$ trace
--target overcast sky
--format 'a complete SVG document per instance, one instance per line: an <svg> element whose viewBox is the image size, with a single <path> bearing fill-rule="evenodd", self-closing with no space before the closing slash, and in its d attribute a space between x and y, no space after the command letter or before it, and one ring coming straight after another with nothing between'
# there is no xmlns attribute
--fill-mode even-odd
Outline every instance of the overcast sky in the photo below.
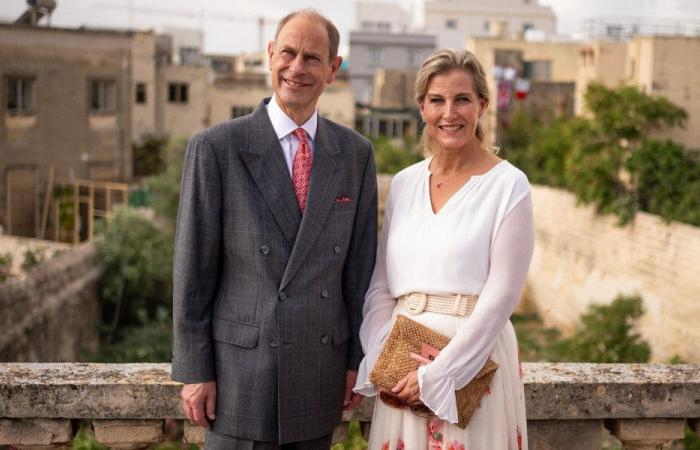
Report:
<svg viewBox="0 0 700 450"><path fill-rule="evenodd" d="M203 29L205 33L205 51L209 53L235 53L258 50L259 45L257 18L261 16L272 20L279 19L291 10L306 7L316 8L334 21L341 31L341 52L347 51L347 33L354 26L355 1L351 0L138 0L56 0L58 4L52 18L52 24L56 26L74 27L82 25L93 27L103 26L121 28L160 29L164 26L172 26ZM667 18L700 22L700 0L575 0L540 0L540 4L551 6L558 18L558 31L564 35L580 31L585 18L602 16L628 16L654 18ZM26 9L26 0L0 0L0 19L13 20ZM392 0L412 9L418 18L422 9L423 0ZM274 24L265 27L265 43L274 32ZM133 13L129 13L129 5L133 5Z"/></svg>

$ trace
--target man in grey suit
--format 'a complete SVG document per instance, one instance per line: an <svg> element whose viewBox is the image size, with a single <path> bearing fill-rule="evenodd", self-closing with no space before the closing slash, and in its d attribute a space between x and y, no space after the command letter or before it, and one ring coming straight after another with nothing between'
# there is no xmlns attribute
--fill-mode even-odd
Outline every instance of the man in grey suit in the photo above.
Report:
<svg viewBox="0 0 700 450"><path fill-rule="evenodd" d="M358 335L364 296L371 277L375 257L377 195L373 151L370 142L353 131L318 116L315 105L325 86L334 80L342 60L337 55L339 36L334 25L316 12L303 9L281 20L274 40L267 45L274 97L263 101L252 114L213 127L191 138L186 152L176 236L174 268L174 343L172 379L185 383L182 396L186 417L210 429L206 433L207 449L261 448L328 449L343 406L348 409L359 403L360 397L352 392L362 354Z"/></svg>

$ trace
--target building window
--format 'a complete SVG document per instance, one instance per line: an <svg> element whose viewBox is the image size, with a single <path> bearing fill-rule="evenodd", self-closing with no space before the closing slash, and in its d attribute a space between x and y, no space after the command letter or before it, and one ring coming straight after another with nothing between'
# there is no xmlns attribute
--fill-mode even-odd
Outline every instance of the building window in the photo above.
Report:
<svg viewBox="0 0 700 450"><path fill-rule="evenodd" d="M487 20L483 22L483 31L487 31L486 32L490 31L490 21Z"/></svg>
<svg viewBox="0 0 700 450"><path fill-rule="evenodd" d="M211 66L212 70L218 73L227 73L232 71L233 67L232 62L227 60L211 60Z"/></svg>
<svg viewBox="0 0 700 450"><path fill-rule="evenodd" d="M112 80L92 80L90 83L91 94L90 99L90 109L91 113L96 113L100 114L111 113L115 112L116 96L116 83Z"/></svg>
<svg viewBox="0 0 700 450"><path fill-rule="evenodd" d="M388 22L377 22L377 31L382 32L390 32L391 26L392 25Z"/></svg>
<svg viewBox="0 0 700 450"><path fill-rule="evenodd" d="M455 19L447 19L445 23L445 27L448 29L456 29L457 27L457 20Z"/></svg>
<svg viewBox="0 0 700 450"><path fill-rule="evenodd" d="M552 77L552 65L551 61L547 60L537 60L533 61L525 61L523 64L524 74L524 78L526 78L535 81L551 81Z"/></svg>
<svg viewBox="0 0 700 450"><path fill-rule="evenodd" d="M145 104L147 101L146 88L146 84L144 83L137 83L136 88L136 95L135 102L138 104Z"/></svg>
<svg viewBox="0 0 700 450"><path fill-rule="evenodd" d="M231 110L231 119L247 115L253 112L254 108L255 107L249 106L233 106Z"/></svg>
<svg viewBox="0 0 700 450"><path fill-rule="evenodd" d="M370 66L377 66L381 65L382 61L382 49L380 48L370 48L368 54L368 62Z"/></svg>
<svg viewBox="0 0 700 450"><path fill-rule="evenodd" d="M12 114L32 114L35 110L35 79L27 77L7 77L7 110Z"/></svg>
<svg viewBox="0 0 700 450"><path fill-rule="evenodd" d="M524 23L522 26L522 32L524 33L526 33L530 30L534 30L534 25L531 23Z"/></svg>
<svg viewBox="0 0 700 450"><path fill-rule="evenodd" d="M409 67L419 67L421 64L423 59L422 56L422 52L418 50L409 50Z"/></svg>
<svg viewBox="0 0 700 450"><path fill-rule="evenodd" d="M188 103L188 83L169 83L169 92L168 96L169 102L174 103Z"/></svg>

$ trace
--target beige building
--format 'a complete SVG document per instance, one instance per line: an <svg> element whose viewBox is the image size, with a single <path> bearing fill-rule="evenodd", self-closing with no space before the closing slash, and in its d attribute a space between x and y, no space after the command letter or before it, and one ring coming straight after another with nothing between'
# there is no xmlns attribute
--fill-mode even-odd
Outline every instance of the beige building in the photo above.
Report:
<svg viewBox="0 0 700 450"><path fill-rule="evenodd" d="M0 222L6 232L34 237L39 227L39 213L50 167L54 169L55 181L69 181L78 178L119 181L129 179L132 171L130 146L132 139L132 102L134 62L131 57L133 46L148 45L155 37L150 33L140 33L16 26L0 24L0 75L2 82L0 120Z"/></svg>
<svg viewBox="0 0 700 450"><path fill-rule="evenodd" d="M266 55L204 56L201 50L201 33L180 29L172 30L173 36L150 32L68 29L0 24L0 77L2 81L0 117L0 225L6 233L37 237L44 208L50 169L54 172L53 183L64 184L79 179L129 182L132 178L132 144L148 136L186 138L211 125L250 112L263 98L271 95ZM345 79L339 79L329 87L319 101L319 110L324 116L349 127L354 127L355 106L350 87Z"/></svg>
<svg viewBox="0 0 700 450"><path fill-rule="evenodd" d="M675 129L667 131L662 137L668 137L690 148L699 148L700 137L700 58L694 56L700 55L700 37L638 36L626 42L596 41L582 48L580 55L581 70L577 79L577 99L576 110L580 113L584 113L583 94L588 84L593 81L600 82L609 87L615 87L622 84L631 84L639 87L648 94L662 96L686 110L688 114L688 119L685 129Z"/></svg>
<svg viewBox="0 0 700 450"><path fill-rule="evenodd" d="M437 34L437 47L464 48L466 38L475 37L499 36L508 37L521 37L531 32L537 32L547 35L555 34L556 28L556 17L550 7L539 5L536 0L425 0L424 5L425 28L428 32Z"/></svg>
<svg viewBox="0 0 700 450"><path fill-rule="evenodd" d="M516 103L516 80L525 80L529 86L528 95L529 103L537 103L539 108L543 108L543 100L533 102L532 97L537 94L551 102L556 113L568 113L573 107L573 100L569 100L568 96L573 96L573 83L577 80L579 58L580 42L572 41L537 41L513 40L486 37L468 38L466 48L475 54L483 66L488 78L491 101L486 113L487 117L481 121L486 135L492 144L499 145L497 133L499 126L499 111L502 116L512 109L511 105ZM504 71L509 71L508 77L503 75Z"/></svg>

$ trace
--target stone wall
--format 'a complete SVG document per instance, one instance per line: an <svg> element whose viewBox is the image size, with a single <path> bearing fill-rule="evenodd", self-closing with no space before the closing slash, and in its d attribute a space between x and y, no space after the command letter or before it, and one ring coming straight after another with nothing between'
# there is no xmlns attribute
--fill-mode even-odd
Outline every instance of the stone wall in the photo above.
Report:
<svg viewBox="0 0 700 450"><path fill-rule="evenodd" d="M44 364L0 363L0 444L45 449L65 449L72 439L79 421L87 422L97 441L113 449L145 449L165 439L172 430L182 429L185 442L203 444L204 429L184 420L180 397L181 384L170 381L170 364ZM529 449L534 450L598 450L615 441L603 428L608 429L620 442L624 450L660 449L666 443L683 437L683 428L686 424L696 432L700 432L700 380L697 375L700 365L585 364L523 363ZM374 399L368 397L357 409L343 413L343 422L334 432L334 442L345 441L349 420L359 421L366 437L370 427Z"/></svg>
<svg viewBox="0 0 700 450"><path fill-rule="evenodd" d="M34 267L23 278L12 278L0 286L0 351L0 361L46 362L80 360L81 351L95 351L98 341L95 325L98 318L97 283L101 270L96 263L96 249L94 243L85 243L61 254L46 262Z"/></svg>
<svg viewBox="0 0 700 450"><path fill-rule="evenodd" d="M615 216L598 216L592 207L577 206L574 196L568 192L541 186L533 186L533 199L536 228L536 248L526 286L525 297L538 311L547 325L558 327L566 332L572 329L591 303L610 303L618 294L638 294L642 297L646 313L640 322L640 332L652 347L652 360L667 361L676 354L687 361L700 361L700 329L695 322L700 313L700 228L678 223L666 224L656 216L639 212L633 224L619 228Z"/></svg>

